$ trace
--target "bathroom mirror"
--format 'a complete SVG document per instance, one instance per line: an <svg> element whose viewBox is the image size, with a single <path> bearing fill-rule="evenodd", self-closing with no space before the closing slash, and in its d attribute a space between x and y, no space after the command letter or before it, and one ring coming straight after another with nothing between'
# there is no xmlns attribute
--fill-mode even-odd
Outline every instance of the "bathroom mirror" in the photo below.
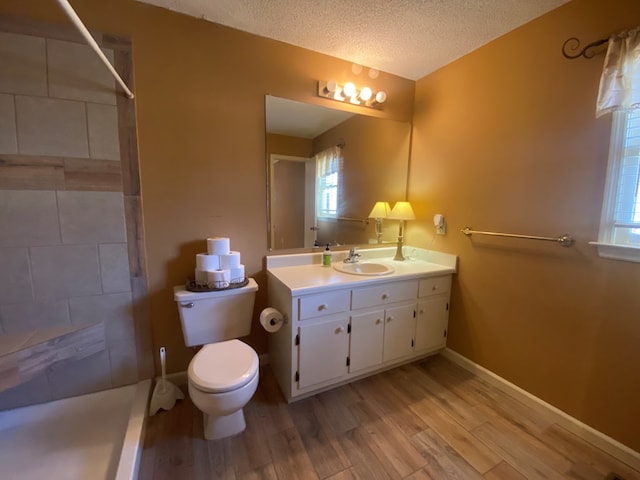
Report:
<svg viewBox="0 0 640 480"><path fill-rule="evenodd" d="M392 206L396 201L405 199L408 170L411 127L406 123L309 104L267 95L265 99L266 126L267 199L268 245L270 250L308 248L318 245L356 245L376 242L375 221L367 218L376 201L388 201ZM316 216L315 198L316 172L315 154L334 146L339 146L343 161L340 185L337 218L325 218ZM397 222L383 222L383 241L396 242Z"/></svg>

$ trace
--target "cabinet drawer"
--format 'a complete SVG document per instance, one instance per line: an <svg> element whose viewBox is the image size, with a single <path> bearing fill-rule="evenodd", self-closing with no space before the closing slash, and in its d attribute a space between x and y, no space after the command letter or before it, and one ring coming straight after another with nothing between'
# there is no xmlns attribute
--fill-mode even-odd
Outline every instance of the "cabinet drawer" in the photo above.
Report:
<svg viewBox="0 0 640 480"><path fill-rule="evenodd" d="M447 276L433 277L420 280L419 285L419 297L424 297L432 295L447 293L450 291L451 279L451 275L445 275Z"/></svg>
<svg viewBox="0 0 640 480"><path fill-rule="evenodd" d="M299 297L299 319L301 320L348 311L349 309L349 290L342 290Z"/></svg>
<svg viewBox="0 0 640 480"><path fill-rule="evenodd" d="M397 302L415 299L417 292L417 281L406 281L361 288L352 290L351 308L356 309L387 304Z"/></svg>

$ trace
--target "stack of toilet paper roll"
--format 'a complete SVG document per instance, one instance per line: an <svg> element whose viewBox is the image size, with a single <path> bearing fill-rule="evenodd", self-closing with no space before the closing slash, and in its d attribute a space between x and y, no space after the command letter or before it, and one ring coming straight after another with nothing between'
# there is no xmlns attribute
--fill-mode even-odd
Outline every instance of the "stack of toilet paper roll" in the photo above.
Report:
<svg viewBox="0 0 640 480"><path fill-rule="evenodd" d="M230 239L227 237L214 237L207 239L207 252L197 254L196 259L195 278L196 284L205 284L211 288L226 288L235 283L242 283L245 279L245 268L241 261L241 257L240 252L230 250Z"/></svg>

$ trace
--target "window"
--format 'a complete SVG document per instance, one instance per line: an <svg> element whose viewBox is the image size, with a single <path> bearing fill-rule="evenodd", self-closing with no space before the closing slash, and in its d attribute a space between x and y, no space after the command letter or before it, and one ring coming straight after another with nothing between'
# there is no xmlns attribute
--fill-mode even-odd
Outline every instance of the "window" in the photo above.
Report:
<svg viewBox="0 0 640 480"><path fill-rule="evenodd" d="M596 107L596 116L613 113L612 127L607 175L598 241L591 244L597 245L599 256L636 262L640 262L640 27L610 37L601 78Z"/></svg>
<svg viewBox="0 0 640 480"><path fill-rule="evenodd" d="M340 148L336 146L323 151L316 155L316 216L320 218L337 218L341 191L342 159Z"/></svg>
<svg viewBox="0 0 640 480"><path fill-rule="evenodd" d="M593 242L598 248L600 256L618 259L640 262L640 109L614 111L613 118L608 168L599 237L598 242Z"/></svg>

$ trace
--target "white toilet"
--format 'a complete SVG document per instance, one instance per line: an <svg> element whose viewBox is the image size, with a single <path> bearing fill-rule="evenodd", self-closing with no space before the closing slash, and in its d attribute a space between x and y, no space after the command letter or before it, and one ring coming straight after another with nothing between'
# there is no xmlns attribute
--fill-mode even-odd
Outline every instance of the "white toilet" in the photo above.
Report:
<svg viewBox="0 0 640 480"><path fill-rule="evenodd" d="M255 296L258 286L254 279L250 278L247 286L212 292L190 292L183 286L174 286L174 298L178 306L186 346L203 346L190 363L188 369L188 389L191 400L204 413L204 438L211 440L227 437L242 432L246 427L243 409L256 391L259 377L259 362L257 354L253 348L237 339L250 333Z"/></svg>

